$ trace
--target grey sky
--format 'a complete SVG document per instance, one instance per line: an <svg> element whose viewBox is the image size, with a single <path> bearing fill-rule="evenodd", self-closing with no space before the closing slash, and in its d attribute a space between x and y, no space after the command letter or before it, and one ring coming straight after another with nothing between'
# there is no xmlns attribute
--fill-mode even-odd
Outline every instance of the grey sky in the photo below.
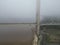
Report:
<svg viewBox="0 0 60 45"><path fill-rule="evenodd" d="M40 10L41 16L59 16L60 14L60 0L41 0L41 4L40 2L41 6L40 5L41 8Z"/></svg>
<svg viewBox="0 0 60 45"><path fill-rule="evenodd" d="M24 20L30 21L30 20L32 21L35 20L35 9L36 7L35 7L35 1L34 0L0 0L0 21L2 23L2 22L6 22L6 21L10 23L11 22L13 21L13 22L17 22L18 21L18 22L24 22ZM32 18L33 18L33 19ZM32 20L31 19L32 19ZM5 21L4 21L5 20ZM15 20L15 21L14 21Z"/></svg>
<svg viewBox="0 0 60 45"><path fill-rule="evenodd" d="M0 0L0 23L14 23L14 22L18 23L19 21L19 23L26 22L35 22L36 17L35 19L36 13L35 14L36 10L36 0ZM54 16L52 15L57 16L58 15L59 17L60 13L60 0L41 0L40 5L40 10L41 18L42 20L44 16Z"/></svg>

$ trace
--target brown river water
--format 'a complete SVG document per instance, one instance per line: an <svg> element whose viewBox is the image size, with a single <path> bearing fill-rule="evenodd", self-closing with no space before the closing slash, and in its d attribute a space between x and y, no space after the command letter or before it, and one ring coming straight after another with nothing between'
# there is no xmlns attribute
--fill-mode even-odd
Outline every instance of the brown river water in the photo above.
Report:
<svg viewBox="0 0 60 45"><path fill-rule="evenodd" d="M33 24L0 24L0 45L32 45L33 35L32 28L35 28L35 25Z"/></svg>

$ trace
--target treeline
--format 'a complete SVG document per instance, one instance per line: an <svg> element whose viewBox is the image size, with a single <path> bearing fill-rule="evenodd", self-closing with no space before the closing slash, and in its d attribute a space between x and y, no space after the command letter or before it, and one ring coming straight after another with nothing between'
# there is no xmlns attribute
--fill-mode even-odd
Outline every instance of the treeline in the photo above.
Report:
<svg viewBox="0 0 60 45"><path fill-rule="evenodd" d="M56 23L60 24L60 17L51 16L47 16L43 18L40 23L43 24L56 24Z"/></svg>

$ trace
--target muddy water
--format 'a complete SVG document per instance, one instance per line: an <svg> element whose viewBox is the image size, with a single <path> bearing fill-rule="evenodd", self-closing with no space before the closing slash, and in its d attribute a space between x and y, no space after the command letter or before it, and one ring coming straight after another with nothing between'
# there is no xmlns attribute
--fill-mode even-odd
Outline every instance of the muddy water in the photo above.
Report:
<svg viewBox="0 0 60 45"><path fill-rule="evenodd" d="M34 24L30 25L32 24L0 24L0 45L32 45L33 35L32 28L35 28L35 25Z"/></svg>

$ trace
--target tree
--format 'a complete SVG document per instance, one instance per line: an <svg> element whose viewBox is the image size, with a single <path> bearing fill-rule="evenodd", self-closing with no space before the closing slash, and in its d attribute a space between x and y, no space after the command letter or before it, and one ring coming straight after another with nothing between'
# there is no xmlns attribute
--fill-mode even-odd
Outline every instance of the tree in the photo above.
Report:
<svg viewBox="0 0 60 45"><path fill-rule="evenodd" d="M42 21L41 20L41 24L58 24L59 23L60 25L60 19L59 21L60 18L51 16L46 17L48 16L44 17Z"/></svg>

